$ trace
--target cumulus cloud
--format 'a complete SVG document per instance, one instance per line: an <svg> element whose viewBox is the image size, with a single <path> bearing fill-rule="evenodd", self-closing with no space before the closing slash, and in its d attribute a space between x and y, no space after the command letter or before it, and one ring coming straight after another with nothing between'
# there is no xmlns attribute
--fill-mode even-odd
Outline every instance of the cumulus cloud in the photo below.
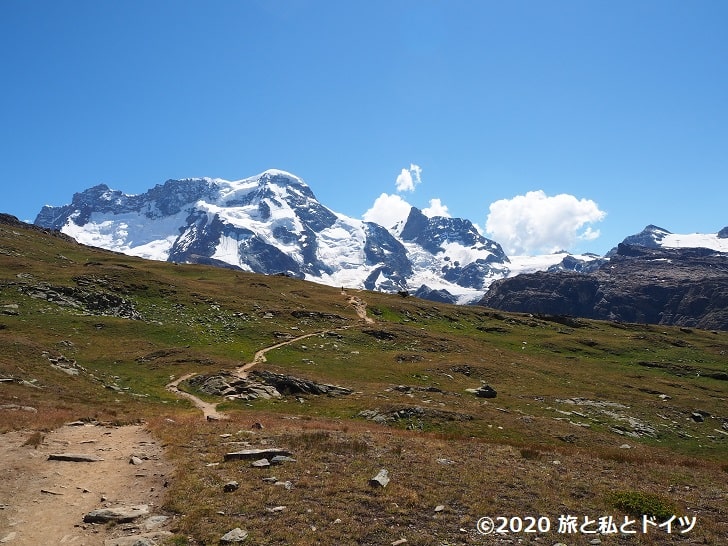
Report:
<svg viewBox="0 0 728 546"><path fill-rule="evenodd" d="M517 255L547 253L570 248L579 240L593 240L599 236L599 231L593 229L589 224L601 221L606 215L593 200L580 199L566 193L548 197L543 191L539 190L491 203L486 223L486 230L491 237L502 245L507 254Z"/></svg>
<svg viewBox="0 0 728 546"><path fill-rule="evenodd" d="M373 222L387 228L392 228L399 222L404 222L408 216L412 206L398 195L393 195L382 193L375 201L371 208L363 214L363 219L369 222Z"/></svg>
<svg viewBox="0 0 728 546"><path fill-rule="evenodd" d="M423 214L429 218L436 217L450 217L449 211L447 206L443 204L440 199L436 198L432 200L431 198L429 207L422 209Z"/></svg>
<svg viewBox="0 0 728 546"><path fill-rule="evenodd" d="M396 180L396 187L398 192L410 191L410 192L414 191L416 185L421 184L421 176L422 168L415 164L411 164L409 169L402 169Z"/></svg>

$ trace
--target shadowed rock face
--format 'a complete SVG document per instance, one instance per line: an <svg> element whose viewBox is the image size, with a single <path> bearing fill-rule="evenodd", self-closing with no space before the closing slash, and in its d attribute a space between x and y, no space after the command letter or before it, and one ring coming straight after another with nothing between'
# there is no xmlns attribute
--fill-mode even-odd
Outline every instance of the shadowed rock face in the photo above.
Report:
<svg viewBox="0 0 728 546"><path fill-rule="evenodd" d="M611 260L593 273L581 274L566 272L543 272L522 275L494 282L479 304L507 311L567 315L595 319L683 326L707 329L728 330L728 255L707 249L656 249L620 244Z"/></svg>

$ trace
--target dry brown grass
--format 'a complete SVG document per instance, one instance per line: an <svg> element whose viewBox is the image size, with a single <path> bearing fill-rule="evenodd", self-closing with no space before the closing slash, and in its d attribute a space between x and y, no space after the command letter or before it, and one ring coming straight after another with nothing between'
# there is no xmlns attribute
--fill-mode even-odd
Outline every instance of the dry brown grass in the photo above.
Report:
<svg viewBox="0 0 728 546"><path fill-rule="evenodd" d="M584 449L562 447L558 451L505 445L473 440L452 442L432 434L403 431L360 422L334 423L328 420L294 419L252 411L229 422L211 423L201 428L197 420L155 421L152 428L166 441L179 469L169 492L168 510L182 514L177 533L195 537L194 544L214 544L224 532L238 526L248 529L255 544L387 544L406 537L408 544L461 544L482 542L474 527L479 517L548 516L555 523L561 513L594 518L606 515L625 516L609 495L629 484L631 490L669 497L681 515L695 515L699 522L689 539L717 545L725 535L728 512L725 505L719 464L691 468L656 457L617 458L606 456L596 458ZM224 452L238 449L244 442L255 447L276 446L292 450L297 461L264 469L251 468L247 462L223 462ZM382 468L389 469L391 481L386 489L372 489L367 481ZM650 544L680 543L679 537L647 535L629 543ZM239 491L224 494L221 486L231 479L241 483ZM271 475L293 486L291 490L262 481ZM568 537L553 533L541 537L554 542ZM259 432L250 428L253 422L262 422L265 428ZM281 513L268 511L277 506L287 506Z"/></svg>

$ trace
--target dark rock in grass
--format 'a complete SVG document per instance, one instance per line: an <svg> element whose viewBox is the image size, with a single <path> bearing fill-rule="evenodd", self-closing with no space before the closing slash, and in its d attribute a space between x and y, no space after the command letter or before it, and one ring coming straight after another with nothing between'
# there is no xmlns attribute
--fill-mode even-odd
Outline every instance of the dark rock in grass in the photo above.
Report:
<svg viewBox="0 0 728 546"><path fill-rule="evenodd" d="M223 489L224 492L232 492L236 491L239 487L239 483L236 481L231 481L224 484Z"/></svg>
<svg viewBox="0 0 728 546"><path fill-rule="evenodd" d="M497 392L493 388L488 385L483 385L476 389L467 389L467 391L473 393L478 397L485 398L494 398L497 396Z"/></svg>
<svg viewBox="0 0 728 546"><path fill-rule="evenodd" d="M225 461L234 460L256 460L262 458L271 458L277 456L282 456L289 457L293 454L288 450L276 448L265 448L263 449L248 449L225 454L224 459Z"/></svg>
<svg viewBox="0 0 728 546"><path fill-rule="evenodd" d="M267 371L257 371L250 374L262 380L263 383L273 386L278 392L291 395L296 394L327 395L332 396L352 394L353 390L343 387L334 385L318 383L305 379L281 374L277 374Z"/></svg>

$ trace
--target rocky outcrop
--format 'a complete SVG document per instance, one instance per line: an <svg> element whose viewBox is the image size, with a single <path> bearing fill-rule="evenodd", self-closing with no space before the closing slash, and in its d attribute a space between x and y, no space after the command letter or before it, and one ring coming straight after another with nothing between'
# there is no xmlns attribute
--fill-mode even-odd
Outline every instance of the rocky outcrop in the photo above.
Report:
<svg viewBox="0 0 728 546"><path fill-rule="evenodd" d="M284 395L296 395L300 394L337 396L351 394L353 391L344 387L320 383L311 380L265 371L255 371L247 378L241 378L229 372L221 372L210 375L197 375L188 380L191 386L203 393L214 396L245 400L280 398Z"/></svg>
<svg viewBox="0 0 728 546"><path fill-rule="evenodd" d="M262 380L266 384L273 386L281 393L286 394L301 394L322 395L335 396L352 394L352 390L341 386L319 383L309 380L282 374L278 374L267 371L254 371L251 375Z"/></svg>
<svg viewBox="0 0 728 546"><path fill-rule="evenodd" d="M728 255L713 250L701 248L670 249L620 244L611 260L592 273L584 274L568 272L542 272L522 275L494 282L479 304L506 311L556 315L564 315L603 320L670 325L720 330L728 330Z"/></svg>
<svg viewBox="0 0 728 546"><path fill-rule="evenodd" d="M111 292L89 289L80 287L54 286L43 283L37 284L19 284L18 288L20 292L34 298L48 301L60 306L74 308L92 315L109 316L139 320L143 318L132 302Z"/></svg>

